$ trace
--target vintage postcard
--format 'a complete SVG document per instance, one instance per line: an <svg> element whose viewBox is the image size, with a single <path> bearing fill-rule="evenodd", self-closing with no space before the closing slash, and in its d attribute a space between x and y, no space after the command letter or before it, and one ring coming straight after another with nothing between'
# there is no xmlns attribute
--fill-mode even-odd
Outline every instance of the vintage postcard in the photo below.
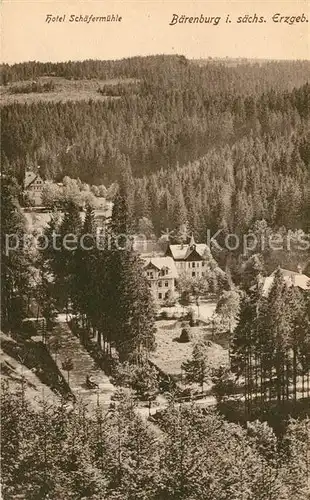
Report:
<svg viewBox="0 0 310 500"><path fill-rule="evenodd" d="M310 496L310 3L303 0L273 1L105 0L3 0L1 7L1 419L2 498L6 500L309 500Z"/></svg>

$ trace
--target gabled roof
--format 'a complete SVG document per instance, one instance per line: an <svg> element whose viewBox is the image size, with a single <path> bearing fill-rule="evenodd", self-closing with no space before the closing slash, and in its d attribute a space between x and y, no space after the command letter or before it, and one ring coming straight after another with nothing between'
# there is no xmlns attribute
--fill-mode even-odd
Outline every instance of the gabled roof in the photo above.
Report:
<svg viewBox="0 0 310 500"><path fill-rule="evenodd" d="M298 287L304 290L309 290L310 292L310 279L307 275L303 274L296 274L293 279L293 285Z"/></svg>
<svg viewBox="0 0 310 500"><path fill-rule="evenodd" d="M291 277L296 275L300 273L293 271L285 269L279 267L275 271L274 270L270 276L275 276L278 271L280 271L284 278L287 277Z"/></svg>
<svg viewBox="0 0 310 500"><path fill-rule="evenodd" d="M178 276L177 270L174 261L171 257L153 257L149 258L143 259L144 263L144 268L152 267L157 269L159 271L163 269L163 268L167 268L169 271L167 275L163 276L164 279L164 277L171 278L177 278Z"/></svg>
<svg viewBox="0 0 310 500"><path fill-rule="evenodd" d="M194 245L186 244L180 244L176 245L169 245L168 250L170 250L170 252L174 260L187 260L191 253L195 252L202 258L206 258L210 256L210 251L209 247L205 244L192 244Z"/></svg>
<svg viewBox="0 0 310 500"><path fill-rule="evenodd" d="M25 174L24 183L24 187L25 189L29 188L32 183L36 180L38 179L42 181L41 177L39 175L32 171L26 171Z"/></svg>
<svg viewBox="0 0 310 500"><path fill-rule="evenodd" d="M275 274L280 270L282 274L284 280L287 286L292 286L297 287L305 291L310 291L310 277L304 274L284 269L278 268L269 276L264 279L262 287L262 294L266 296L268 295L274 281Z"/></svg>

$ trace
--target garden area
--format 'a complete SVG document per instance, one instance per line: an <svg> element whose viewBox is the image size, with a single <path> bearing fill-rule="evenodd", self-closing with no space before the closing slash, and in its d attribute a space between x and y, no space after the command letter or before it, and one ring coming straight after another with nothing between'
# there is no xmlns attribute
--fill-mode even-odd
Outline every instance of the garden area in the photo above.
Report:
<svg viewBox="0 0 310 500"><path fill-rule="evenodd" d="M164 319L156 322L157 329L155 334L156 348L155 352L151 355L151 359L156 366L166 374L170 376L176 381L185 383L182 365L188 361L192 356L195 345L202 343L206 344L207 360L207 364L211 370L228 365L228 349L216 342L212 340L212 328L204 324L201 324L190 327L188 322L172 319Z"/></svg>

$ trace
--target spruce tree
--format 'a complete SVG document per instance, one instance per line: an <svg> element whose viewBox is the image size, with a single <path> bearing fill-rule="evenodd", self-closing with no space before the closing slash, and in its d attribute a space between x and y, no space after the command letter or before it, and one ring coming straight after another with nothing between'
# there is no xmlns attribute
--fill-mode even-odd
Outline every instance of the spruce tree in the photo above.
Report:
<svg viewBox="0 0 310 500"><path fill-rule="evenodd" d="M78 206L71 202L69 202L64 213L63 218L59 227L59 237L60 235L59 249L56 256L57 266L57 280L60 288L61 298L66 309L66 312L69 312L69 305L71 304L74 293L74 277L76 273L76 269L77 261L76 256L78 251L82 225Z"/></svg>
<svg viewBox="0 0 310 500"><path fill-rule="evenodd" d="M285 388L287 384L286 378L287 372L287 364L288 362L287 353L291 331L291 327L290 308L287 307L288 299L288 289L280 269L275 273L273 282L268 297L268 302L266 303L264 331L271 337L273 345L269 347L272 353L272 370L270 374L270 385L272 393L276 396L278 403L280 403L287 398L286 392Z"/></svg>
<svg viewBox="0 0 310 500"><path fill-rule="evenodd" d="M255 375L254 371L257 367L255 360L256 348L258 343L257 326L257 312L258 294L257 290L253 290L250 294L242 296L240 306L238 323L233 333L230 345L230 359L232 372L235 374L237 380L244 380L244 394L246 411L250 412L251 410L253 395L257 388L255 388Z"/></svg>
<svg viewBox="0 0 310 500"><path fill-rule="evenodd" d="M110 303L109 312L109 325L111 329L111 336L122 359L126 359L135 351L142 352L143 350L150 351L154 346L154 312L152 300L148 284L142 268L142 263L137 255L133 252L130 222L128 215L128 207L125 190L121 186L117 194L114 204L111 224L112 234L112 247L109 253L109 296Z"/></svg>
<svg viewBox="0 0 310 500"><path fill-rule="evenodd" d="M2 328L10 330L10 329L19 327L23 318L26 314L25 308L26 296L28 290L30 261L26 249L26 224L18 202L19 191L15 180L4 175L1 180L1 284L1 312Z"/></svg>
<svg viewBox="0 0 310 500"><path fill-rule="evenodd" d="M94 296L93 279L96 274L94 267L96 259L96 228L94 214L92 207L89 204L86 209L85 217L81 229L79 236L79 242L74 258L75 262L73 270L71 295L73 308L75 312L81 316L83 322L85 321L86 317L91 320L92 302L95 298Z"/></svg>
<svg viewBox="0 0 310 500"><path fill-rule="evenodd" d="M310 369L310 321L307 312L307 301L303 292L296 287L290 287L288 294L288 306L290 309L291 327L288 345L288 355L290 360L292 389L293 398L296 402L297 396L298 377L301 376L302 382L302 391L304 394L305 378Z"/></svg>
<svg viewBox="0 0 310 500"><path fill-rule="evenodd" d="M185 372L186 380L190 383L195 383L199 384L201 388L201 392L203 392L204 385L209 379L211 374L210 365L210 361L208 358L208 350L207 345L203 342L197 342L194 347L192 354L192 358L183 363L182 367Z"/></svg>

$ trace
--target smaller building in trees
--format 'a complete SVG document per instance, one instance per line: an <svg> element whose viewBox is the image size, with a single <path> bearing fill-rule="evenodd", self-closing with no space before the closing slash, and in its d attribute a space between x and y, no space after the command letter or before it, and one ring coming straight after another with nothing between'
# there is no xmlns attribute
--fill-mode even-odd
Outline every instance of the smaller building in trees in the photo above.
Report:
<svg viewBox="0 0 310 500"><path fill-rule="evenodd" d="M24 200L25 204L28 204L32 206L42 206L42 192L44 184L43 180L38 173L29 170L25 172L24 183Z"/></svg>
<svg viewBox="0 0 310 500"><path fill-rule="evenodd" d="M271 275L267 277L262 279L261 284L262 295L267 296L269 295L269 292L272 287L276 273L280 270L280 271L287 286L293 286L298 288L306 293L310 293L310 277L303 273L303 272L299 265L297 271L293 271L285 269L279 268L274 271Z"/></svg>

